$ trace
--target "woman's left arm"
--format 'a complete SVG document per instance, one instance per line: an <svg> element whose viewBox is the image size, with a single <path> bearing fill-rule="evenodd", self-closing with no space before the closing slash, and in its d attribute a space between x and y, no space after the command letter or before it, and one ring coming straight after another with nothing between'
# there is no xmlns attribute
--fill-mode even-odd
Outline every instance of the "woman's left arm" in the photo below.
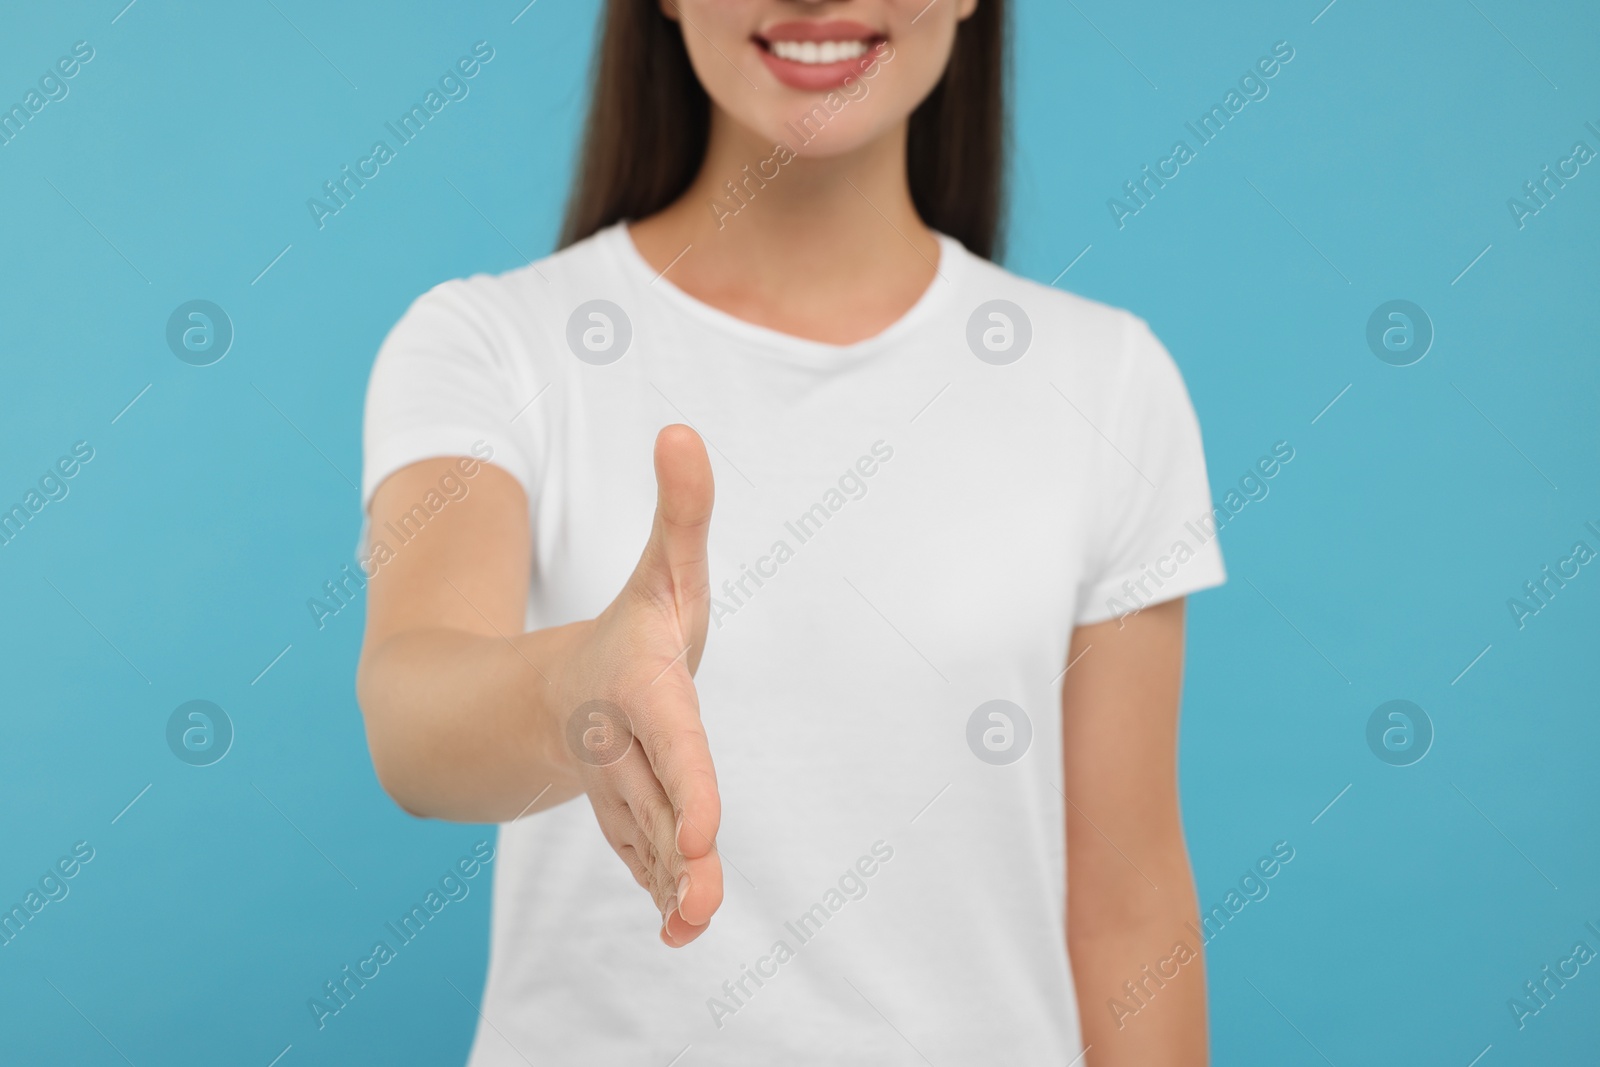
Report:
<svg viewBox="0 0 1600 1067"><path fill-rule="evenodd" d="M1184 602L1181 598L1144 609L1131 617L1078 627L1074 633L1063 688L1063 737L1067 840L1067 945L1075 980L1088 1067L1202 1067L1208 1062L1205 974L1194 883L1183 835L1177 785L1177 735L1184 643Z"/></svg>

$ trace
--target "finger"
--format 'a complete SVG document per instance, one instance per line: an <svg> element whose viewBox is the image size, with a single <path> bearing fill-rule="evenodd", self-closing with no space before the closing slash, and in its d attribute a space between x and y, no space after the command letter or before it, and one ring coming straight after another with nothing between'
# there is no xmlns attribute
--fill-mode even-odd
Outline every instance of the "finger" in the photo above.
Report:
<svg viewBox="0 0 1600 1067"><path fill-rule="evenodd" d="M701 859L686 861L684 877L677 911L668 914L661 930L661 940L670 947L682 947L697 938L709 927L711 919L720 906L723 896L721 860L715 852Z"/></svg>
<svg viewBox="0 0 1600 1067"><path fill-rule="evenodd" d="M670 947L676 948L682 947L695 939L708 928L708 923L697 926L688 923L677 913L669 916L660 933L661 940Z"/></svg>
<svg viewBox="0 0 1600 1067"><path fill-rule="evenodd" d="M637 883L648 891L652 888L650 868L654 860L655 851L644 838L627 803L613 790L596 786L590 790L591 803L604 838L626 865Z"/></svg>
<svg viewBox="0 0 1600 1067"><path fill-rule="evenodd" d="M643 887L649 894L657 912L664 922L667 915L678 910L677 877L674 864L670 858L661 856L649 842L641 838L636 850L644 869Z"/></svg>
<svg viewBox="0 0 1600 1067"><path fill-rule="evenodd" d="M693 860L711 853L720 825L720 796L708 742L699 713L697 696L691 680L661 678L652 710L635 739L674 814L673 846L684 856Z"/></svg>
<svg viewBox="0 0 1600 1067"><path fill-rule="evenodd" d="M693 927L703 927L709 922L722 903L724 891L722 863L719 855L714 851L708 855L697 859L683 860L679 887L679 901L678 912L684 924Z"/></svg>
<svg viewBox="0 0 1600 1067"><path fill-rule="evenodd" d="M648 891L651 887L651 878L649 868L639 851L634 845L625 844L615 849L618 855L624 862L637 884Z"/></svg>
<svg viewBox="0 0 1600 1067"><path fill-rule="evenodd" d="M662 857L658 855L651 869L651 895L664 928L669 919L678 914L680 907L680 889L685 884L681 873L682 858Z"/></svg>
<svg viewBox="0 0 1600 1067"><path fill-rule="evenodd" d="M631 584L653 602L671 606L683 638L689 648L686 661L691 675L697 669L707 632L710 598L707 558L707 540L714 499L713 476L703 441L691 428L678 424L665 427L657 437L653 457L659 495L651 533Z"/></svg>
<svg viewBox="0 0 1600 1067"><path fill-rule="evenodd" d="M659 790L653 790L637 766L626 770L626 777L610 801L604 802L606 835L627 864L636 881L649 892L671 936L664 938L669 944L684 944L699 933L687 934L689 928L704 928L723 901L723 872L720 857L715 851L697 859L686 859L674 850L663 851L657 843L664 835L658 828L652 837L653 820L665 818ZM630 795L637 797L631 804L626 797Z"/></svg>
<svg viewBox="0 0 1600 1067"><path fill-rule="evenodd" d="M705 446L698 433L683 424L667 426L657 436L654 453L654 464L658 487L657 517L659 521L660 544L676 590L685 634L696 646L703 645L708 622L709 592L707 541L714 500L714 480ZM696 664L699 657L691 652Z"/></svg>
<svg viewBox="0 0 1600 1067"><path fill-rule="evenodd" d="M724 891L721 859L713 848L699 857L687 858L675 847L676 833L669 835L663 827L671 811L659 786L632 774L621 793L629 802L629 811L637 824L641 851L649 854L650 891L659 911L663 912L668 930L677 930L678 940L685 944L683 927L704 926L721 906ZM679 914L679 925L673 925L674 913ZM684 836L690 832L685 825Z"/></svg>
<svg viewBox="0 0 1600 1067"><path fill-rule="evenodd" d="M684 858L677 852L673 837L672 810L641 753L635 748L622 761L599 770L601 777L591 785L590 798L604 836L627 866L635 881L649 893L663 922L680 908L680 899L688 889Z"/></svg>
<svg viewBox="0 0 1600 1067"><path fill-rule="evenodd" d="M682 872L684 860L677 847L676 816L672 806L643 753L636 745L622 760L606 769L611 787L626 806L629 818L637 826L640 843L648 846L656 858L657 865L667 869L673 883ZM664 903L664 897L656 902Z"/></svg>

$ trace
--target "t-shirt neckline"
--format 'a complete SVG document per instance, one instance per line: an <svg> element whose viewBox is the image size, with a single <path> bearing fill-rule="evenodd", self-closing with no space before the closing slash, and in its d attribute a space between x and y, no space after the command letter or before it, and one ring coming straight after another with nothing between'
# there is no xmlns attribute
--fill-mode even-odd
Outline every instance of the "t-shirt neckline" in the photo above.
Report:
<svg viewBox="0 0 1600 1067"><path fill-rule="evenodd" d="M721 331L778 354L810 361L846 361L869 355L914 331L956 290L966 254L964 246L952 237L934 230L940 252L935 275L920 297L897 319L875 335L850 344L841 345L796 336L737 317L699 300L657 272L638 250L628 232L628 219L609 226L598 235L629 272L670 304Z"/></svg>

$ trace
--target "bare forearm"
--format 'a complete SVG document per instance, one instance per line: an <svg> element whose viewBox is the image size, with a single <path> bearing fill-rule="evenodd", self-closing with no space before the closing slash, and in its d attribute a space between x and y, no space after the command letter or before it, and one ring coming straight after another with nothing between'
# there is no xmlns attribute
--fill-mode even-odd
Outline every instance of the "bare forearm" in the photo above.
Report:
<svg viewBox="0 0 1600 1067"><path fill-rule="evenodd" d="M458 821L500 822L558 804L583 792L561 737L557 678L587 622L501 638L442 628L413 630L392 636L362 656L357 686L374 763L383 786L401 807L415 815Z"/></svg>
<svg viewBox="0 0 1600 1067"><path fill-rule="evenodd" d="M1091 900L1080 900L1069 916L1069 950L1076 984L1084 1041L1089 1048L1085 1067L1202 1067L1207 1063L1206 988L1203 942L1195 931L1198 927L1192 880L1184 878L1179 886L1163 878L1163 892L1134 915L1129 915L1126 899L1100 908Z"/></svg>

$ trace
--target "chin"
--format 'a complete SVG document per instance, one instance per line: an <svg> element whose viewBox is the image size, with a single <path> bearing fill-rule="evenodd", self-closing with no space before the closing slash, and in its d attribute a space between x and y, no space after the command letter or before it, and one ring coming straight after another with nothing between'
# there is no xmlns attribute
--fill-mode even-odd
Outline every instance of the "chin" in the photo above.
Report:
<svg viewBox="0 0 1600 1067"><path fill-rule="evenodd" d="M765 142L786 147L796 157L819 159L850 155L900 127L938 82L949 56L955 27L930 20L915 29L911 0L900 3L861 4L862 22L819 11L801 18L786 8L748 28L733 25L719 26L717 15L726 9L711 6L697 16L697 25L718 39L715 45L698 33L686 33L684 39L693 67L710 97L736 124Z"/></svg>
<svg viewBox="0 0 1600 1067"><path fill-rule="evenodd" d="M788 109L777 115L763 117L757 128L776 145L784 145L799 158L824 159L849 155L872 143L887 131L871 116L860 113L850 114L850 108L866 105L847 104L842 110L833 113L820 99L814 104L810 102Z"/></svg>

